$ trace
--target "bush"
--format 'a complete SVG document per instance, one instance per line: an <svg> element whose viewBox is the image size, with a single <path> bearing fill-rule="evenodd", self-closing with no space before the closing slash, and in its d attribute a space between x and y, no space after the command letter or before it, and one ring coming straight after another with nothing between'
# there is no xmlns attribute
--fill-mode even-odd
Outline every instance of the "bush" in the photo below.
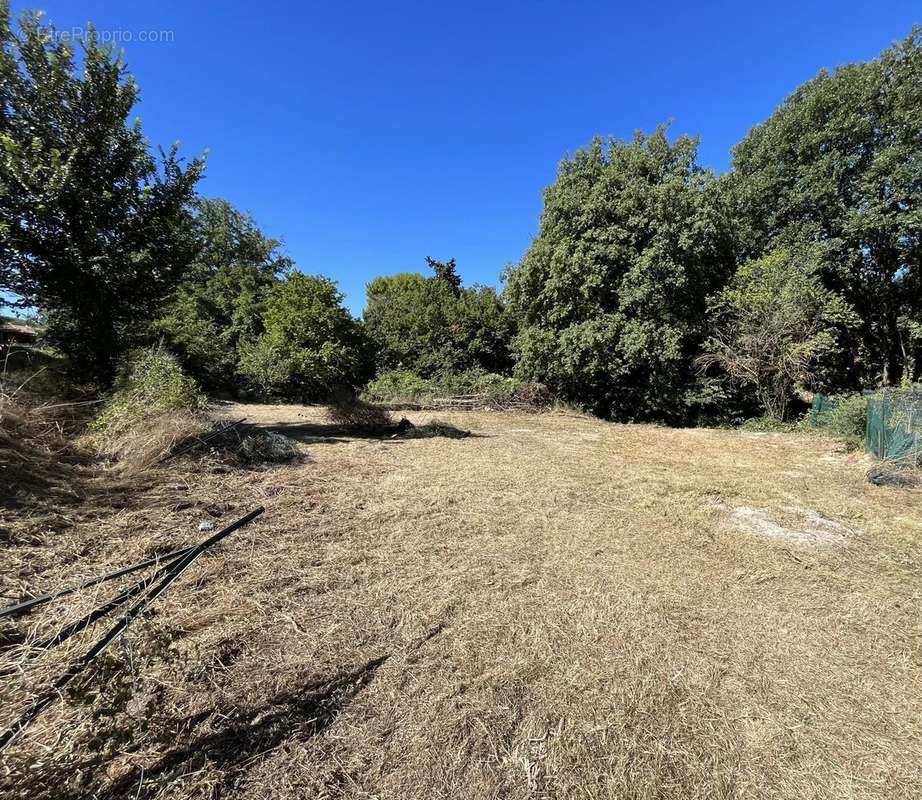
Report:
<svg viewBox="0 0 922 800"><path fill-rule="evenodd" d="M815 253L776 250L758 259L742 264L728 285L709 302L709 311L712 321L712 330L697 361L703 370L712 365L723 370L732 383L751 388L765 414L783 421L799 386L813 386L841 352L839 335L857 322L854 312L836 293L824 287L819 277Z"/></svg>
<svg viewBox="0 0 922 800"><path fill-rule="evenodd" d="M207 401L195 381L184 373L175 357L158 346L136 351L130 354L123 365L117 378L113 393L91 425L91 430L104 431L118 425L120 421L175 411L201 412L206 407Z"/></svg>
<svg viewBox="0 0 922 800"><path fill-rule="evenodd" d="M823 432L841 439L852 449L861 449L864 444L867 420L867 399L861 394L840 394L815 400L814 405L801 420L800 425L808 429Z"/></svg>
<svg viewBox="0 0 922 800"><path fill-rule="evenodd" d="M433 383L408 370L389 370L381 373L367 385L363 397L372 402L405 403L417 403L429 401L436 395Z"/></svg>
<svg viewBox="0 0 922 800"><path fill-rule="evenodd" d="M794 426L770 415L761 417L747 419L739 426L739 430L749 432L793 432Z"/></svg>
<svg viewBox="0 0 922 800"><path fill-rule="evenodd" d="M479 370L470 370L456 374L447 374L439 376L434 380L440 396L483 395L486 400L499 403L511 401L519 388L523 384L521 380Z"/></svg>
<svg viewBox="0 0 922 800"><path fill-rule="evenodd" d="M430 379L426 379L410 371L394 370L383 372L367 385L364 397L372 402L428 404L440 398L468 396L481 396L486 403L507 403L513 401L524 385L521 380L476 369L458 373L442 373Z"/></svg>
<svg viewBox="0 0 922 800"><path fill-rule="evenodd" d="M201 413L206 408L207 400L194 380L184 373L175 357L159 346L131 352L119 372L113 392L89 427L88 445L126 466L140 468L151 465L168 452L179 442L199 433L203 428Z"/></svg>

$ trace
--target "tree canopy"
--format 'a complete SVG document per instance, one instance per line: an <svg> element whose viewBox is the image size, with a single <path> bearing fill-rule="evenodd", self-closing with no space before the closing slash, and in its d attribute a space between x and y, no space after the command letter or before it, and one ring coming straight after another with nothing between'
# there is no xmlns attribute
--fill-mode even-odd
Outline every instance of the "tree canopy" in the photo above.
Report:
<svg viewBox="0 0 922 800"><path fill-rule="evenodd" d="M39 306L48 316L47 338L71 358L72 366L105 383L111 378L118 355L150 335L148 324L193 261L195 250L191 204L204 164L200 158L183 165L175 147L155 159L137 121L128 122L139 93L119 54L90 35L78 66L73 49L34 13L23 14L17 28L11 23L8 4L1 3L0 14L0 288L15 295L23 307Z"/></svg>
<svg viewBox="0 0 922 800"><path fill-rule="evenodd" d="M372 375L371 351L360 325L342 305L342 296L333 282L323 277L291 272L286 279L275 284L268 291L262 316L263 335L244 344L239 370L266 395L313 400L328 398L333 392L360 386Z"/></svg>
<svg viewBox="0 0 922 800"><path fill-rule="evenodd" d="M195 233L198 255L158 323L158 328L166 337L173 350L181 356L184 364L206 388L234 391L239 381L238 366L243 345L263 333L262 318L267 292L294 263L280 251L280 242L265 236L250 215L241 213L226 200L201 198L196 204Z"/></svg>
<svg viewBox="0 0 922 800"><path fill-rule="evenodd" d="M857 318L840 296L822 286L808 255L776 251L759 259L743 264L728 285L715 296L711 304L713 328L698 360L702 366L719 365L733 380L752 388L767 415L783 420L789 402L798 389L820 386L829 380L828 359L835 363L840 336L856 324Z"/></svg>
<svg viewBox="0 0 922 800"><path fill-rule="evenodd" d="M443 373L456 373L476 369L492 372L502 372L511 369L511 323L500 298L492 287L462 287L454 261L441 262L426 258L436 274L428 278L416 272L376 278L367 286L367 303L364 315L365 326L378 351L378 364L381 369L409 369L425 377Z"/></svg>
<svg viewBox="0 0 922 800"><path fill-rule="evenodd" d="M683 136L670 143L663 126L648 136L638 133L631 142L599 138L560 163L556 182L546 190L539 233L520 264L508 271L506 297L520 328L515 345L519 377L548 383L558 394L591 407L599 413L625 418L681 419L685 413L684 392L706 324L706 297L722 286L733 269L734 257L728 216L716 178L696 163L697 140Z"/></svg>
<svg viewBox="0 0 922 800"><path fill-rule="evenodd" d="M878 381L898 382L905 366L915 373L922 365L912 324L922 321L922 110L922 29L915 28L909 37L884 51L878 59L823 72L797 89L766 122L754 128L734 150L732 183L740 205L743 253L756 257L776 247L797 247L804 243L821 245L821 277L825 286L838 293L855 309L860 320L855 337L844 343L851 355L852 368L840 378L851 387Z"/></svg>

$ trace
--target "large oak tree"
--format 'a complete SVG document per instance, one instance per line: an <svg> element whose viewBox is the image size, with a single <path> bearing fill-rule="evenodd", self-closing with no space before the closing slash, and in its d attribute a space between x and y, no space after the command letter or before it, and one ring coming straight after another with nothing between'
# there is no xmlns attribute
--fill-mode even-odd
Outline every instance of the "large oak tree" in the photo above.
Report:
<svg viewBox="0 0 922 800"><path fill-rule="evenodd" d="M560 163L556 182L546 190L538 235L518 266L509 271L506 296L520 329L516 342L519 376L549 384L558 395L583 404L597 412L622 419L683 419L687 413L687 388L694 379L693 360L706 330L707 296L725 283L734 266L728 220L716 177L696 163L697 140L683 136L670 143L664 126L648 136L638 133L632 141L599 138Z"/></svg>
<svg viewBox="0 0 922 800"><path fill-rule="evenodd" d="M906 366L918 372L922 362L917 336L922 316L922 29L917 29L871 62L852 64L827 72L800 86L765 123L756 126L735 149L732 181L740 202L743 254L756 257L778 247L798 250L803 244L822 247L821 275L825 285L840 294L855 310L861 320L856 335L848 344L852 369L841 380L854 386L876 382L898 382Z"/></svg>

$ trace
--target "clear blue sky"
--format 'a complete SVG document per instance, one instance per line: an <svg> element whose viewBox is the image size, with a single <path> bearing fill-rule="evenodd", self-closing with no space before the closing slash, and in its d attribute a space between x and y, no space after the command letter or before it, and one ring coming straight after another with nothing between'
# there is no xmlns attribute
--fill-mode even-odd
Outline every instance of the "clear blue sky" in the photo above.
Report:
<svg viewBox="0 0 922 800"><path fill-rule="evenodd" d="M353 312L362 311L365 283L376 275L424 268L424 257L456 257L464 282L496 283L505 263L518 261L537 229L543 187L553 180L558 160L599 133L625 137L671 118L674 133L701 134L701 161L721 172L729 166L729 149L792 90L823 67L871 58L922 20L920 0L835 1L600 3L531 2L513 3L338 3L140 0L47 0L35 4L14 2L14 9L40 6L63 31L92 20L99 29L119 35L142 92L138 111L151 142L167 145L178 139L188 156L210 149L203 195L224 197L251 212L266 233L281 239L301 270L337 279ZM140 42L140 31L169 31L171 41Z"/></svg>

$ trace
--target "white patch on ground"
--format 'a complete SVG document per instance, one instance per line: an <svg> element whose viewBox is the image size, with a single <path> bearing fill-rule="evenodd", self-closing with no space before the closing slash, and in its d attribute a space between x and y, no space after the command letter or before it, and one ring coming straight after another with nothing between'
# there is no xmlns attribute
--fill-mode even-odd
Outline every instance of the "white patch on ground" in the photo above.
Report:
<svg viewBox="0 0 922 800"><path fill-rule="evenodd" d="M812 510L793 506L786 506L780 509L780 513L773 513L765 509L759 509L747 506L730 507L721 505L737 528L764 538L788 543L817 546L830 545L842 545L857 532Z"/></svg>

